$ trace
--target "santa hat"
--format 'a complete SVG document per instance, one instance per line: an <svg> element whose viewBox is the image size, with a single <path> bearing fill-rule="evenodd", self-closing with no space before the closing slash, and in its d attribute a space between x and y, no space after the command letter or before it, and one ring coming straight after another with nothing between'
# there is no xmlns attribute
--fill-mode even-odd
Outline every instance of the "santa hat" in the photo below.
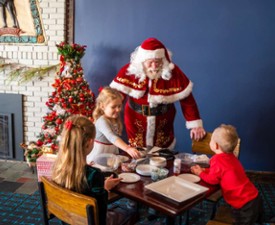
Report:
<svg viewBox="0 0 275 225"><path fill-rule="evenodd" d="M166 48L158 39L154 38L148 38L139 46L136 53L135 58L136 61L143 62L148 59L161 58L168 61L170 69L173 69L175 64L171 63L171 54Z"/></svg>
<svg viewBox="0 0 275 225"><path fill-rule="evenodd" d="M144 74L140 72L140 68L135 68L140 64L146 60L149 59L162 58L163 60L163 72L162 77L165 79L170 79L171 75L171 70L174 69L174 65L171 60L172 53L168 50L166 48L158 39L154 38L148 38L139 46L135 49L135 51L131 54L131 58L130 67L127 71L134 73L139 77L139 76L144 79Z"/></svg>

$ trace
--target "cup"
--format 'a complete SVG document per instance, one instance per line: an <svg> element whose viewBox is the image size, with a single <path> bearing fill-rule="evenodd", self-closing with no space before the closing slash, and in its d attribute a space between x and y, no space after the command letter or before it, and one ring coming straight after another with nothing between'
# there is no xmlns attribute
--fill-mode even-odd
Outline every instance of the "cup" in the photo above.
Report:
<svg viewBox="0 0 275 225"><path fill-rule="evenodd" d="M118 169L120 162L120 161L119 157L118 157L114 155L114 156L111 157L107 159L107 166L109 167L114 171Z"/></svg>
<svg viewBox="0 0 275 225"><path fill-rule="evenodd" d="M151 178L153 181L157 181L159 178L159 169L157 168L153 169L151 171Z"/></svg>

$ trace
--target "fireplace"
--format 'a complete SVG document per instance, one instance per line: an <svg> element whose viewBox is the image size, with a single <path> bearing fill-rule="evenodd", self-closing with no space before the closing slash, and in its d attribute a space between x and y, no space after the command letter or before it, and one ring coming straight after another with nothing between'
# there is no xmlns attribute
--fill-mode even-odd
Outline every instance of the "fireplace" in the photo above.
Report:
<svg viewBox="0 0 275 225"><path fill-rule="evenodd" d="M13 150L13 127L12 120L13 122L12 113L0 113L0 157L12 158L14 157Z"/></svg>
<svg viewBox="0 0 275 225"><path fill-rule="evenodd" d="M0 159L19 160L24 160L23 153L24 153L20 146L23 141L23 109L22 105L23 103L22 99L23 99L21 94L12 94L0 93Z"/></svg>

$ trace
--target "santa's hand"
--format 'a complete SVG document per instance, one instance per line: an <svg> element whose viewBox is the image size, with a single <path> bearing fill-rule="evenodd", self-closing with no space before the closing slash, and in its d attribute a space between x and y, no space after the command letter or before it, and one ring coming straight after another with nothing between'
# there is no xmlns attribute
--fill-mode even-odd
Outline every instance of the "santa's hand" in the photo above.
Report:
<svg viewBox="0 0 275 225"><path fill-rule="evenodd" d="M201 139L205 136L206 133L203 127L198 127L196 128L192 128L190 131L190 136L192 140L196 140L197 141Z"/></svg>

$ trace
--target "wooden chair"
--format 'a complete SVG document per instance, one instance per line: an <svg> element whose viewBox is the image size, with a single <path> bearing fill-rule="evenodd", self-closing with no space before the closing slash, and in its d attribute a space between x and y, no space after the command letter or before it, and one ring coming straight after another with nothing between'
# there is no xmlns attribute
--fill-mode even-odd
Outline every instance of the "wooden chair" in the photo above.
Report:
<svg viewBox="0 0 275 225"><path fill-rule="evenodd" d="M226 223L218 221L213 220L209 220L207 224L205 225L230 225L233 223Z"/></svg>
<svg viewBox="0 0 275 225"><path fill-rule="evenodd" d="M207 132L205 136L202 140L198 141L193 140L192 143L192 152L196 154L205 154L209 156L209 155L211 156L215 154L210 148L209 144L211 139L212 133L208 132ZM236 147L233 152L236 157L239 158L240 150L240 138Z"/></svg>
<svg viewBox="0 0 275 225"><path fill-rule="evenodd" d="M229 225L234 223L234 221L231 214L231 207L229 206L221 205L223 206L219 206L218 208L214 219L208 221L206 225Z"/></svg>
<svg viewBox="0 0 275 225"><path fill-rule="evenodd" d="M195 154L205 154L209 156L211 156L215 154L210 148L209 144L211 139L212 133L208 132L207 132L205 136L202 140L197 141L193 140L192 143L192 152ZM221 190L218 190L207 198L207 201L209 201L213 203L214 204L212 213L210 218L213 219L216 213L218 200L219 201L222 197L222 195ZM233 152L236 157L239 158L240 150L240 140L239 138L238 143Z"/></svg>
<svg viewBox="0 0 275 225"><path fill-rule="evenodd" d="M43 221L45 225L49 225L49 220L56 217L66 223L74 225L86 224L91 225L99 225L98 210L97 201L93 198L88 196L73 192L67 189L61 187L50 180L42 175L40 183L39 181L39 189L41 197L41 202L43 214Z"/></svg>

